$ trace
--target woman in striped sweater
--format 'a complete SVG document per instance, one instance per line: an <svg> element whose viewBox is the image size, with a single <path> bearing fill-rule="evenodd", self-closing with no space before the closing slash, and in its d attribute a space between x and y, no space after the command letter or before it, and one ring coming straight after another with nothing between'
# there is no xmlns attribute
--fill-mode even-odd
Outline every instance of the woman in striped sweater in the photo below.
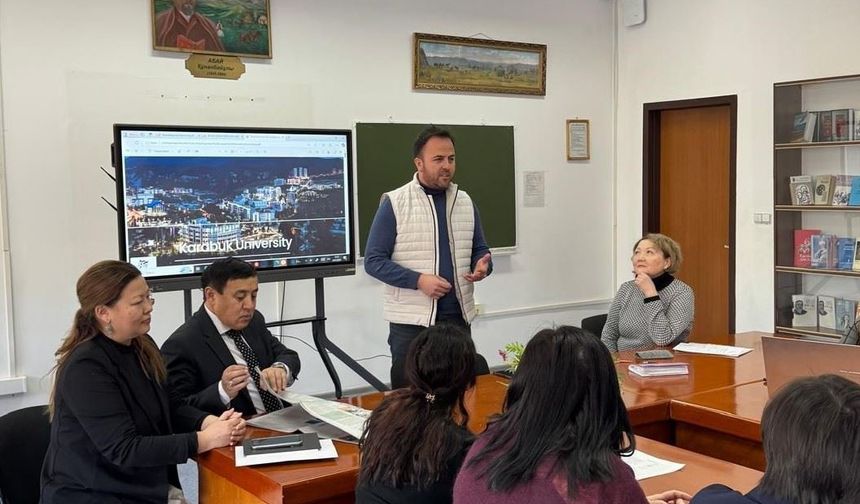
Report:
<svg viewBox="0 0 860 504"><path fill-rule="evenodd" d="M654 233L646 235L637 241L633 249L632 263L634 279L621 285L611 305L601 337L610 351L635 350L671 345L685 341L692 327L694 312L694 295L691 287L672 276L678 271L682 261L680 246L668 236Z"/></svg>

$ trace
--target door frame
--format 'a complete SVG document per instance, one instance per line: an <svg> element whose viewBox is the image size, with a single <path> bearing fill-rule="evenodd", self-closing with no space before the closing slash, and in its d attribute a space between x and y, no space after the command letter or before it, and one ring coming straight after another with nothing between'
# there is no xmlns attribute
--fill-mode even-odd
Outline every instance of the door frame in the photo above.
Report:
<svg viewBox="0 0 860 504"><path fill-rule="evenodd" d="M736 239L736 168L737 146L737 95L722 96L649 103L643 105L643 183L642 187L643 215L643 235L652 232L659 232L660 214L660 138L661 111L669 110L721 106L729 106L730 112L729 194L729 235L728 322L730 335L735 333L735 310L736 297L735 293Z"/></svg>

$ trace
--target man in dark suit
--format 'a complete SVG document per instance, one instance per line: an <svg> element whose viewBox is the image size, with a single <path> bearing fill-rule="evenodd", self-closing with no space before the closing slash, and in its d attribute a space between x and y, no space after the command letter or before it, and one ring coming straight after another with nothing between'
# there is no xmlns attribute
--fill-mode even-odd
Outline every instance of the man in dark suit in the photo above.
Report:
<svg viewBox="0 0 860 504"><path fill-rule="evenodd" d="M300 361L297 353L287 348L266 329L264 317L255 309L258 286L256 270L249 264L234 257L213 262L203 273L201 279L204 295L204 305L166 340L161 349L167 365L169 390L173 396L202 411L217 415L231 407L245 415L270 412L283 407L282 401L269 391L281 392L293 383L300 370Z"/></svg>

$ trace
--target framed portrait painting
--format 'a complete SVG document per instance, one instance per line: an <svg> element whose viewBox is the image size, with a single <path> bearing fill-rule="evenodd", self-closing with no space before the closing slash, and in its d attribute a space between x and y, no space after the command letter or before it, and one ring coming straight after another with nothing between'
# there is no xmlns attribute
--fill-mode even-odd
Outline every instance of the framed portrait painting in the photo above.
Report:
<svg viewBox="0 0 860 504"><path fill-rule="evenodd" d="M413 87L417 89L534 95L544 96L546 92L546 45L429 34L414 33Z"/></svg>
<svg viewBox="0 0 860 504"><path fill-rule="evenodd" d="M271 58L271 33L269 0L150 0L152 7L152 31L153 49L167 51L264 58Z"/></svg>

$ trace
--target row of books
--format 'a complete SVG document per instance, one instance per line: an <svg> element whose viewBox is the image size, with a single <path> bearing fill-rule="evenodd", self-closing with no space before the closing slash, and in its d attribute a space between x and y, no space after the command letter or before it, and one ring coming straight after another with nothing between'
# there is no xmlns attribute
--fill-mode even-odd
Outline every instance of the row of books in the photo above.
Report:
<svg viewBox="0 0 860 504"><path fill-rule="evenodd" d="M832 269L860 271L860 258L855 256L855 252L860 249L860 238L838 237L833 234L822 233L819 229L795 229L794 234L794 258L793 263L795 267L804 268L811 268Z"/></svg>
<svg viewBox="0 0 860 504"><path fill-rule="evenodd" d="M813 205L860 206L860 176L844 175L799 175L790 177L790 188L792 205L801 206Z"/></svg>
<svg viewBox="0 0 860 504"><path fill-rule="evenodd" d="M806 111L795 114L790 142L816 142L847 141L860 140L860 110L856 114L854 109L838 109L825 111Z"/></svg>
<svg viewBox="0 0 860 504"><path fill-rule="evenodd" d="M823 331L834 331L843 333L854 324L855 320L860 316L857 312L859 306L857 301L830 296L822 295L797 294L792 296L792 327Z"/></svg>

